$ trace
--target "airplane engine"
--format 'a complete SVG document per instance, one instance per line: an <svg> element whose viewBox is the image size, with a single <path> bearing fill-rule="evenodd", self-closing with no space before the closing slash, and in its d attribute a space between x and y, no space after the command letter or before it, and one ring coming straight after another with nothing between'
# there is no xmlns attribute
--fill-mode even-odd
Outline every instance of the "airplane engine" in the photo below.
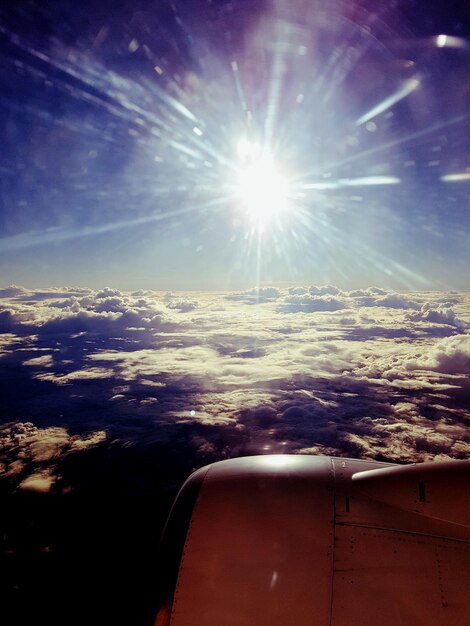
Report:
<svg viewBox="0 0 470 626"><path fill-rule="evenodd" d="M470 461L433 462L404 466L354 459L289 455L238 458L215 463L196 471L184 484L171 511L162 541L160 597L155 626L410 626L423 625L469 626L470 620L470 499L468 495Z"/></svg>

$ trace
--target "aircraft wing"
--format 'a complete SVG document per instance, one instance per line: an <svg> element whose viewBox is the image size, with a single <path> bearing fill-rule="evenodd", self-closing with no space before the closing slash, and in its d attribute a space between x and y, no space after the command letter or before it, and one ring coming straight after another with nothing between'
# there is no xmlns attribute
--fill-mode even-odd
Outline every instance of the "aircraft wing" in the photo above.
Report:
<svg viewBox="0 0 470 626"><path fill-rule="evenodd" d="M351 459L294 455L244 457L216 463L199 470L186 481L171 512L162 543L163 572L160 605L155 624L159 626L405 626L425 625L468 626L470 622L470 461L435 462L403 466Z"/></svg>

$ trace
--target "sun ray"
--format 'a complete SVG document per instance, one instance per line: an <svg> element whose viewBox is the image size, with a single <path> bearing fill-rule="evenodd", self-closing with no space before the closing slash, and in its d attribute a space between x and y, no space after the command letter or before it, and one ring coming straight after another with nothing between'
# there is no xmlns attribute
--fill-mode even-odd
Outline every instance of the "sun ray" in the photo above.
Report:
<svg viewBox="0 0 470 626"><path fill-rule="evenodd" d="M356 126L360 126L389 109L397 103L411 94L420 86L420 80L415 77L404 82L400 89L386 98L385 99L359 118L356 122Z"/></svg>

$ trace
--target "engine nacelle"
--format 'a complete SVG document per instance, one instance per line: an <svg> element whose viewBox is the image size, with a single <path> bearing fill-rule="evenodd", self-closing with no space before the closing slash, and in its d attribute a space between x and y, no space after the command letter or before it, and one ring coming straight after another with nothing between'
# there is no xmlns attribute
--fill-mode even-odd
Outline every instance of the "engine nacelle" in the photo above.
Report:
<svg viewBox="0 0 470 626"><path fill-rule="evenodd" d="M293 455L243 457L220 462L198 470L188 479L178 495L168 521L162 545L162 569L161 600L155 626L341 626L414 625L462 625L470 623L470 508L466 489L470 476L470 461L460 461L403 466L350 459Z"/></svg>

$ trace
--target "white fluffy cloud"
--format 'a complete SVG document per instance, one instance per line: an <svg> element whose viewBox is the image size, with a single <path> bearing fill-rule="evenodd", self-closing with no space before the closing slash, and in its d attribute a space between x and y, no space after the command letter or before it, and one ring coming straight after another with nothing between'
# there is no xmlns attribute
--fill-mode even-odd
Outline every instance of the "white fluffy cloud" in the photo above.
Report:
<svg viewBox="0 0 470 626"><path fill-rule="evenodd" d="M415 359L410 360L407 364L408 369L434 370L440 373L445 374L460 375L467 378L470 374L470 335L466 334L444 338L437 342L428 350Z"/></svg>
<svg viewBox="0 0 470 626"><path fill-rule="evenodd" d="M0 289L0 298L8 298L23 295L29 293L26 289L20 286L14 285L10 285Z"/></svg>
<svg viewBox="0 0 470 626"><path fill-rule="evenodd" d="M224 297L228 300L238 301L255 304L270 302L274 301L281 296L281 292L277 287L261 286L260 287L248 289L240 293L228 294Z"/></svg>
<svg viewBox="0 0 470 626"><path fill-rule="evenodd" d="M410 320L428 322L435 324L446 324L460 328L464 327L462 323L457 317L453 309L441 303L434 304L427 302L421 306L420 310L415 313L410 314Z"/></svg>
<svg viewBox="0 0 470 626"><path fill-rule="evenodd" d="M279 312L294 313L302 312L304 313L334 311L345 308L347 303L343 300L328 294L313 295L310 287L310 293L300 294L290 294L284 297L279 307Z"/></svg>

